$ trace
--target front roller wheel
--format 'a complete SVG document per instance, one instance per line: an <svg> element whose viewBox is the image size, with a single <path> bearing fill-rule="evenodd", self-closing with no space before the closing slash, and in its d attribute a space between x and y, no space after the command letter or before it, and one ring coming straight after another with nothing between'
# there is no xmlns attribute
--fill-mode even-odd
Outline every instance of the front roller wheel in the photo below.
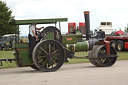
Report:
<svg viewBox="0 0 128 85"><path fill-rule="evenodd" d="M106 46L104 46L100 48L99 51L96 51L93 53L98 55L97 56L96 58L91 58L89 59L92 64L96 66L102 67L106 67L111 66L116 62L117 58L118 57L103 57L103 58L101 57L107 55L106 48ZM110 47L110 56L112 54L116 55L116 52L114 48L112 47ZM98 53L96 53L96 52L97 52Z"/></svg>
<svg viewBox="0 0 128 85"><path fill-rule="evenodd" d="M39 69L43 71L50 72L58 70L63 64L64 63L65 53L63 48L60 43L54 40L47 40L43 41L40 41L35 47L33 51L33 59L34 63Z"/></svg>

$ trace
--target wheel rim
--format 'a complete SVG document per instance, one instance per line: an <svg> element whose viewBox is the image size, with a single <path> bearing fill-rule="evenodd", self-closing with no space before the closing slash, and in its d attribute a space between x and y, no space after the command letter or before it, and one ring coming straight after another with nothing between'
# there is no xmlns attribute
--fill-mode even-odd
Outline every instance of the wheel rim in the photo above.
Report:
<svg viewBox="0 0 128 85"><path fill-rule="evenodd" d="M64 59L63 48L62 50L61 46L56 43L52 41L46 41L44 42L38 46L35 55L36 53L35 58L36 64L41 70L46 71L54 71L58 69L62 66Z"/></svg>
<svg viewBox="0 0 128 85"><path fill-rule="evenodd" d="M121 43L118 43L118 49L120 52L121 48L122 48Z"/></svg>
<svg viewBox="0 0 128 85"><path fill-rule="evenodd" d="M115 44L113 43L111 44L113 48L115 48Z"/></svg>
<svg viewBox="0 0 128 85"><path fill-rule="evenodd" d="M98 58L99 67L100 66L110 66L114 64L116 60L117 57L108 57L104 58ZM107 55L106 48L104 47L100 49L98 55L98 56L102 56ZM112 49L111 47L110 49L110 54L115 54L113 50Z"/></svg>

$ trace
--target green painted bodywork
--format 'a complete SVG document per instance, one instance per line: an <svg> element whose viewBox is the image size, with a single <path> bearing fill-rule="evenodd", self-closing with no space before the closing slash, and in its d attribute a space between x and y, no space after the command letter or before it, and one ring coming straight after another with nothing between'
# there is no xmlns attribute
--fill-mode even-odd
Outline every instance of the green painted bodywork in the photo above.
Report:
<svg viewBox="0 0 128 85"><path fill-rule="evenodd" d="M77 37L73 35L66 35L62 36L62 43L65 44L75 44L77 41Z"/></svg>
<svg viewBox="0 0 128 85"><path fill-rule="evenodd" d="M28 43L16 43L15 46L15 50L16 48L14 55L16 58L17 62L20 67L25 66L29 66L33 65L33 61L31 57L29 57L30 50L29 49ZM10 24L15 25L29 25L33 23L42 24L48 24L55 23L56 24L58 22L63 22L68 20L68 18L52 18L50 19L33 19L19 20L11 19L9 22ZM44 38L44 40L49 39L54 39L54 33L53 32L49 32Z"/></svg>
<svg viewBox="0 0 128 85"><path fill-rule="evenodd" d="M88 41L83 41L85 42L78 42L75 44L66 44L66 48L72 51L77 52L88 51L89 47Z"/></svg>
<svg viewBox="0 0 128 85"><path fill-rule="evenodd" d="M18 65L21 66L28 66L33 64L33 61L31 57L29 57L29 53L30 51L28 45L28 43L19 43L15 44L15 46L16 51L15 52L15 56L17 60Z"/></svg>
<svg viewBox="0 0 128 85"><path fill-rule="evenodd" d="M15 48L28 48L28 46L29 48L28 43L16 43L15 46Z"/></svg>
<svg viewBox="0 0 128 85"><path fill-rule="evenodd" d="M48 39L52 39L53 41L54 37L54 33L53 32L49 32L44 38L44 40Z"/></svg>
<svg viewBox="0 0 128 85"><path fill-rule="evenodd" d="M76 44L77 42L78 37L79 38L82 38L82 34L81 33L77 33L75 34L63 35L62 36L62 43L65 44Z"/></svg>
<svg viewBox="0 0 128 85"><path fill-rule="evenodd" d="M82 34L79 29L78 31L77 29L75 36L78 38L82 38Z"/></svg>
<svg viewBox="0 0 128 85"><path fill-rule="evenodd" d="M88 43L87 41L81 42L77 42L78 39L82 39L82 33L80 31L76 31L76 33L75 34L63 35L62 36L62 45L66 45L66 48L72 51L76 52L83 51L87 51L88 49ZM30 50L28 44L29 43L16 43L15 46L15 54L14 54L16 58L17 62L20 67L25 66L30 66L34 64L32 59L33 58L29 56ZM55 19L39 19L23 20L11 20L10 22L16 25L25 25L34 23L41 24L55 23L65 21L67 21L67 18L57 18ZM55 38L54 32L50 32L46 33L46 35L42 36L43 40L54 40Z"/></svg>
<svg viewBox="0 0 128 85"><path fill-rule="evenodd" d="M67 21L69 19L67 18L52 18L50 19L33 19L19 20L12 19L8 22L11 24L20 25L26 25L34 23L41 24L47 24L60 22Z"/></svg>

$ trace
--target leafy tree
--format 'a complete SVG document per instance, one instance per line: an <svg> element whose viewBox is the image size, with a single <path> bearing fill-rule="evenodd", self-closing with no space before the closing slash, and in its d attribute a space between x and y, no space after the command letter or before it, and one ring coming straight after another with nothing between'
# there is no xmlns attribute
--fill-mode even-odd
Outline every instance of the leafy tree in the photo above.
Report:
<svg viewBox="0 0 128 85"><path fill-rule="evenodd" d="M125 28L125 32L128 32L128 28Z"/></svg>
<svg viewBox="0 0 128 85"><path fill-rule="evenodd" d="M14 25L10 25L9 22L10 19L15 17L10 14L12 14L12 10L11 12L10 8L8 8L5 2L0 1L0 35L8 34L12 34L15 33L15 27ZM19 28L17 27L16 27L17 30ZM17 33L19 32L18 30Z"/></svg>
<svg viewBox="0 0 128 85"><path fill-rule="evenodd" d="M127 26L126 26L124 31L127 32L128 32L128 23Z"/></svg>

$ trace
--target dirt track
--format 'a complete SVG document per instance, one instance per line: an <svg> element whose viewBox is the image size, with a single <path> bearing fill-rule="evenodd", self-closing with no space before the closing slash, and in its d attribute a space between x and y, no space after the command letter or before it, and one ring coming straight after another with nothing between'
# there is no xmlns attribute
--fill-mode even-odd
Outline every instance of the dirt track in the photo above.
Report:
<svg viewBox="0 0 128 85"><path fill-rule="evenodd" d="M55 72L43 72L34 70L28 67L17 68L9 69L0 69L0 85L128 85L128 61L126 60L122 61L117 61L115 65L111 67L96 67L89 63L77 64L75 64L63 65L62 68Z"/></svg>

